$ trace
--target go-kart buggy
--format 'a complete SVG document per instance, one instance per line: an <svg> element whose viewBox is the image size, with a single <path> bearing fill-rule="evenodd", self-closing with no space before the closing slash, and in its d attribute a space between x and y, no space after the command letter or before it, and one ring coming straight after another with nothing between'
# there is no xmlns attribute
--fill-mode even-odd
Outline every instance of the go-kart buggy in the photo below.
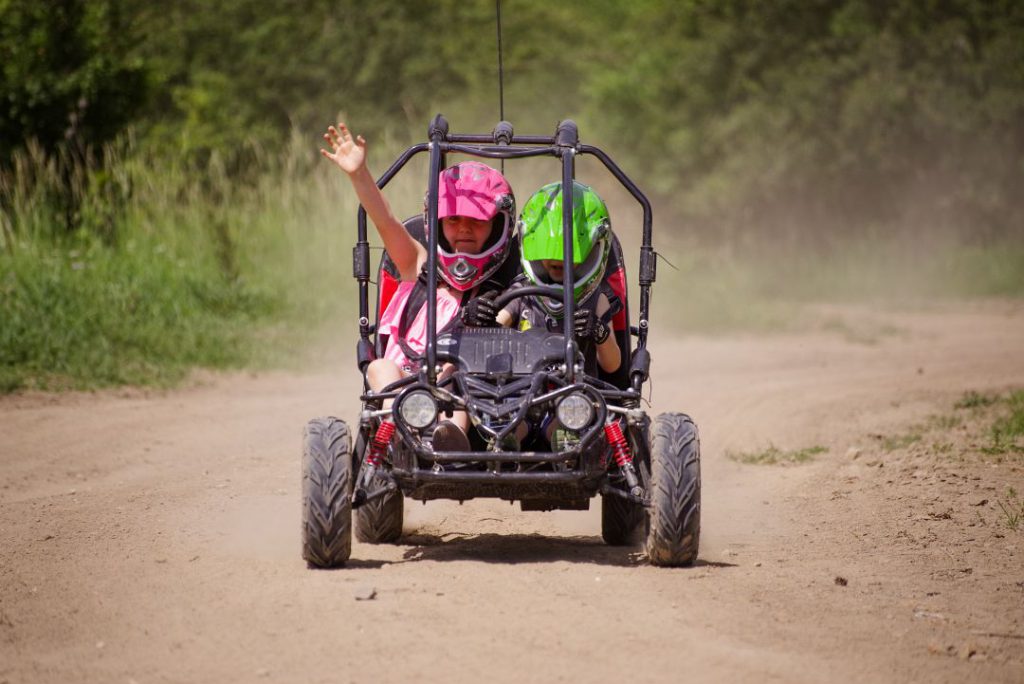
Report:
<svg viewBox="0 0 1024 684"><path fill-rule="evenodd" d="M365 380L366 366L382 354L385 343L376 326L399 277L385 254L378 271L375 319L369 316L370 264L365 210L360 206L353 262L359 300L358 364L364 375L364 394L354 441L347 423L334 417L310 421L304 434L302 542L304 559L313 567L339 567L350 557L352 530L361 542L395 542L402 534L404 497L420 500L490 497L520 502L522 510L588 509L593 496L601 494L601 537L610 545L627 545L643 539L650 563L663 566L691 565L697 557L700 522L700 473L698 432L689 416L667 412L651 421L642 406L642 391L649 377L651 358L647 348L650 290L655 280L656 255L652 246L652 212L647 198L602 149L580 143L575 123L563 120L552 137L515 135L511 124L503 121L489 134L453 134L440 114L428 127L429 142L409 147L377 181L382 189L416 154L429 153L426 217L406 221L406 229L426 246L426 346L420 371L373 393ZM558 333L541 326L527 330L462 327L438 334L436 316L438 231L424 228L437 225L439 173L451 153L501 160L551 155L561 161L564 279L561 288L537 285L507 289L495 302L499 309L518 297L561 298L564 328ZM588 374L574 334L572 208L576 155L594 155L643 207L643 227L639 266L640 312L636 327L630 325L622 250L615 235L604 278L625 305L611 321L623 359L617 372ZM470 451L435 450L431 435L438 421L456 410L466 410L472 423ZM560 422L559 438L549 440L535 431L519 447L509 450L510 438L523 421L536 426L552 415ZM396 434L383 458L375 457L368 445L387 414ZM513 252L503 268L506 286L520 266ZM455 372L441 375L441 364L452 364Z"/></svg>

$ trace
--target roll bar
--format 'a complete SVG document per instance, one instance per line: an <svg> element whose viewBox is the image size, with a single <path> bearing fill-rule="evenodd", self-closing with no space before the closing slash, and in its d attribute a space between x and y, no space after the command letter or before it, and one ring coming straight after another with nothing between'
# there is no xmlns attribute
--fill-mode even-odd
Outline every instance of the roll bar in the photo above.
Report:
<svg viewBox="0 0 1024 684"><path fill-rule="evenodd" d="M656 278L656 256L652 244L652 210L648 199L612 159L598 147L580 143L577 124L570 120L560 121L553 136L516 136L512 124L506 121L499 122L490 134L453 134L445 117L438 113L427 128L429 142L409 146L376 182L382 190L412 158L424 152L429 153L427 207L427 332L424 369L428 383L436 384L437 336L436 307L438 231L430 229L437 225L439 176L449 152L490 159L517 159L550 155L561 160L563 240L563 298L566 376L569 382L575 382L576 345L573 334L573 316L575 311L572 230L573 201L572 184L575 177L575 160L578 155L591 155L597 158L642 207L643 223L639 270L640 300L640 316L636 334L638 349L645 349L649 327L650 290ZM358 283L360 336L367 344L373 329L369 316L370 261L365 209L360 205L357 215L357 242L353 249L353 274ZM638 376L633 379L635 391L644 379Z"/></svg>

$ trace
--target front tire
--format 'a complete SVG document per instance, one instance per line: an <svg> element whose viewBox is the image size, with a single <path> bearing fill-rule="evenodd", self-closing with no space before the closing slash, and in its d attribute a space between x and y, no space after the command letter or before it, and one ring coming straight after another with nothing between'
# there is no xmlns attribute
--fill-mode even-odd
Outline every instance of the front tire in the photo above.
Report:
<svg viewBox="0 0 1024 684"><path fill-rule="evenodd" d="M691 417L677 413L667 413L658 416L651 429L650 452L651 460L650 507L648 511L646 550L651 563L657 566L689 566L696 560L699 546L701 489L699 435Z"/></svg>
<svg viewBox="0 0 1024 684"><path fill-rule="evenodd" d="M361 542L377 544L395 542L400 538L403 530L404 500L402 492L396 489L365 503L354 511L354 519L355 537ZM357 472L364 456L367 441L360 434L353 455L353 471ZM375 477L375 484L383 486L383 480Z"/></svg>
<svg viewBox="0 0 1024 684"><path fill-rule="evenodd" d="M351 438L348 426L341 420L334 418L318 418L309 422L305 429L302 469L302 556L312 566L323 568L342 566L351 554L351 498L353 485L351 453Z"/></svg>

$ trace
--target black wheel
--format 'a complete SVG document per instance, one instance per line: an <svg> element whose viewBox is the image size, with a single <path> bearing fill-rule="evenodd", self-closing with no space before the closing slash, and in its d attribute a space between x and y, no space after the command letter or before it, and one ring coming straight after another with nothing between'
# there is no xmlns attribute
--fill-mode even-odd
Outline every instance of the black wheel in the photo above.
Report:
<svg viewBox="0 0 1024 684"><path fill-rule="evenodd" d="M698 431L691 418L683 414L667 413L658 416L652 427L650 444L651 472L650 492L651 502L647 517L646 550L651 563L658 566L690 566L697 558L700 527L700 460Z"/></svg>
<svg viewBox="0 0 1024 684"><path fill-rule="evenodd" d="M344 564L351 554L351 505L352 483L351 439L348 426L337 418L316 418L305 427L302 472L302 529L303 557L310 565L318 567L336 567Z"/></svg>
<svg viewBox="0 0 1024 684"><path fill-rule="evenodd" d="M601 523L602 537L607 544L614 546L635 545L641 542L641 530L645 519L643 507L621 498L613 495L603 495L601 505Z"/></svg>
<svg viewBox="0 0 1024 684"><path fill-rule="evenodd" d="M397 541L402 534L404 509L404 499L401 491L394 490L364 504L355 510L354 515L355 536L359 541L369 543L389 543ZM362 434L357 439L353 457L353 471L357 472L364 456L365 440ZM376 477L375 484L382 485L384 481Z"/></svg>
<svg viewBox="0 0 1024 684"><path fill-rule="evenodd" d="M640 545L643 540L643 526L646 518L644 508L629 501L613 495L607 496L602 495L602 537L607 544L615 546ZM626 432L634 459L634 465L643 484L649 480L649 464L646 456L648 444L649 420L645 415L641 428L630 426Z"/></svg>

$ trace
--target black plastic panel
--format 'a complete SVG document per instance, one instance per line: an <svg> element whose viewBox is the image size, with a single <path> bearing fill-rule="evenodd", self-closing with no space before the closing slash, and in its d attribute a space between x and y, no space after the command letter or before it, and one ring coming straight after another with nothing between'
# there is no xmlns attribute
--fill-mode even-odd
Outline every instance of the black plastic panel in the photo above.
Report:
<svg viewBox="0 0 1024 684"><path fill-rule="evenodd" d="M522 332L504 328L465 328L439 336L437 344L439 356L457 357L463 370L472 373L487 373L489 358L503 356L502 366L511 358L511 373L518 375L530 374L553 363L559 363L564 359L565 343L564 336L537 329Z"/></svg>

